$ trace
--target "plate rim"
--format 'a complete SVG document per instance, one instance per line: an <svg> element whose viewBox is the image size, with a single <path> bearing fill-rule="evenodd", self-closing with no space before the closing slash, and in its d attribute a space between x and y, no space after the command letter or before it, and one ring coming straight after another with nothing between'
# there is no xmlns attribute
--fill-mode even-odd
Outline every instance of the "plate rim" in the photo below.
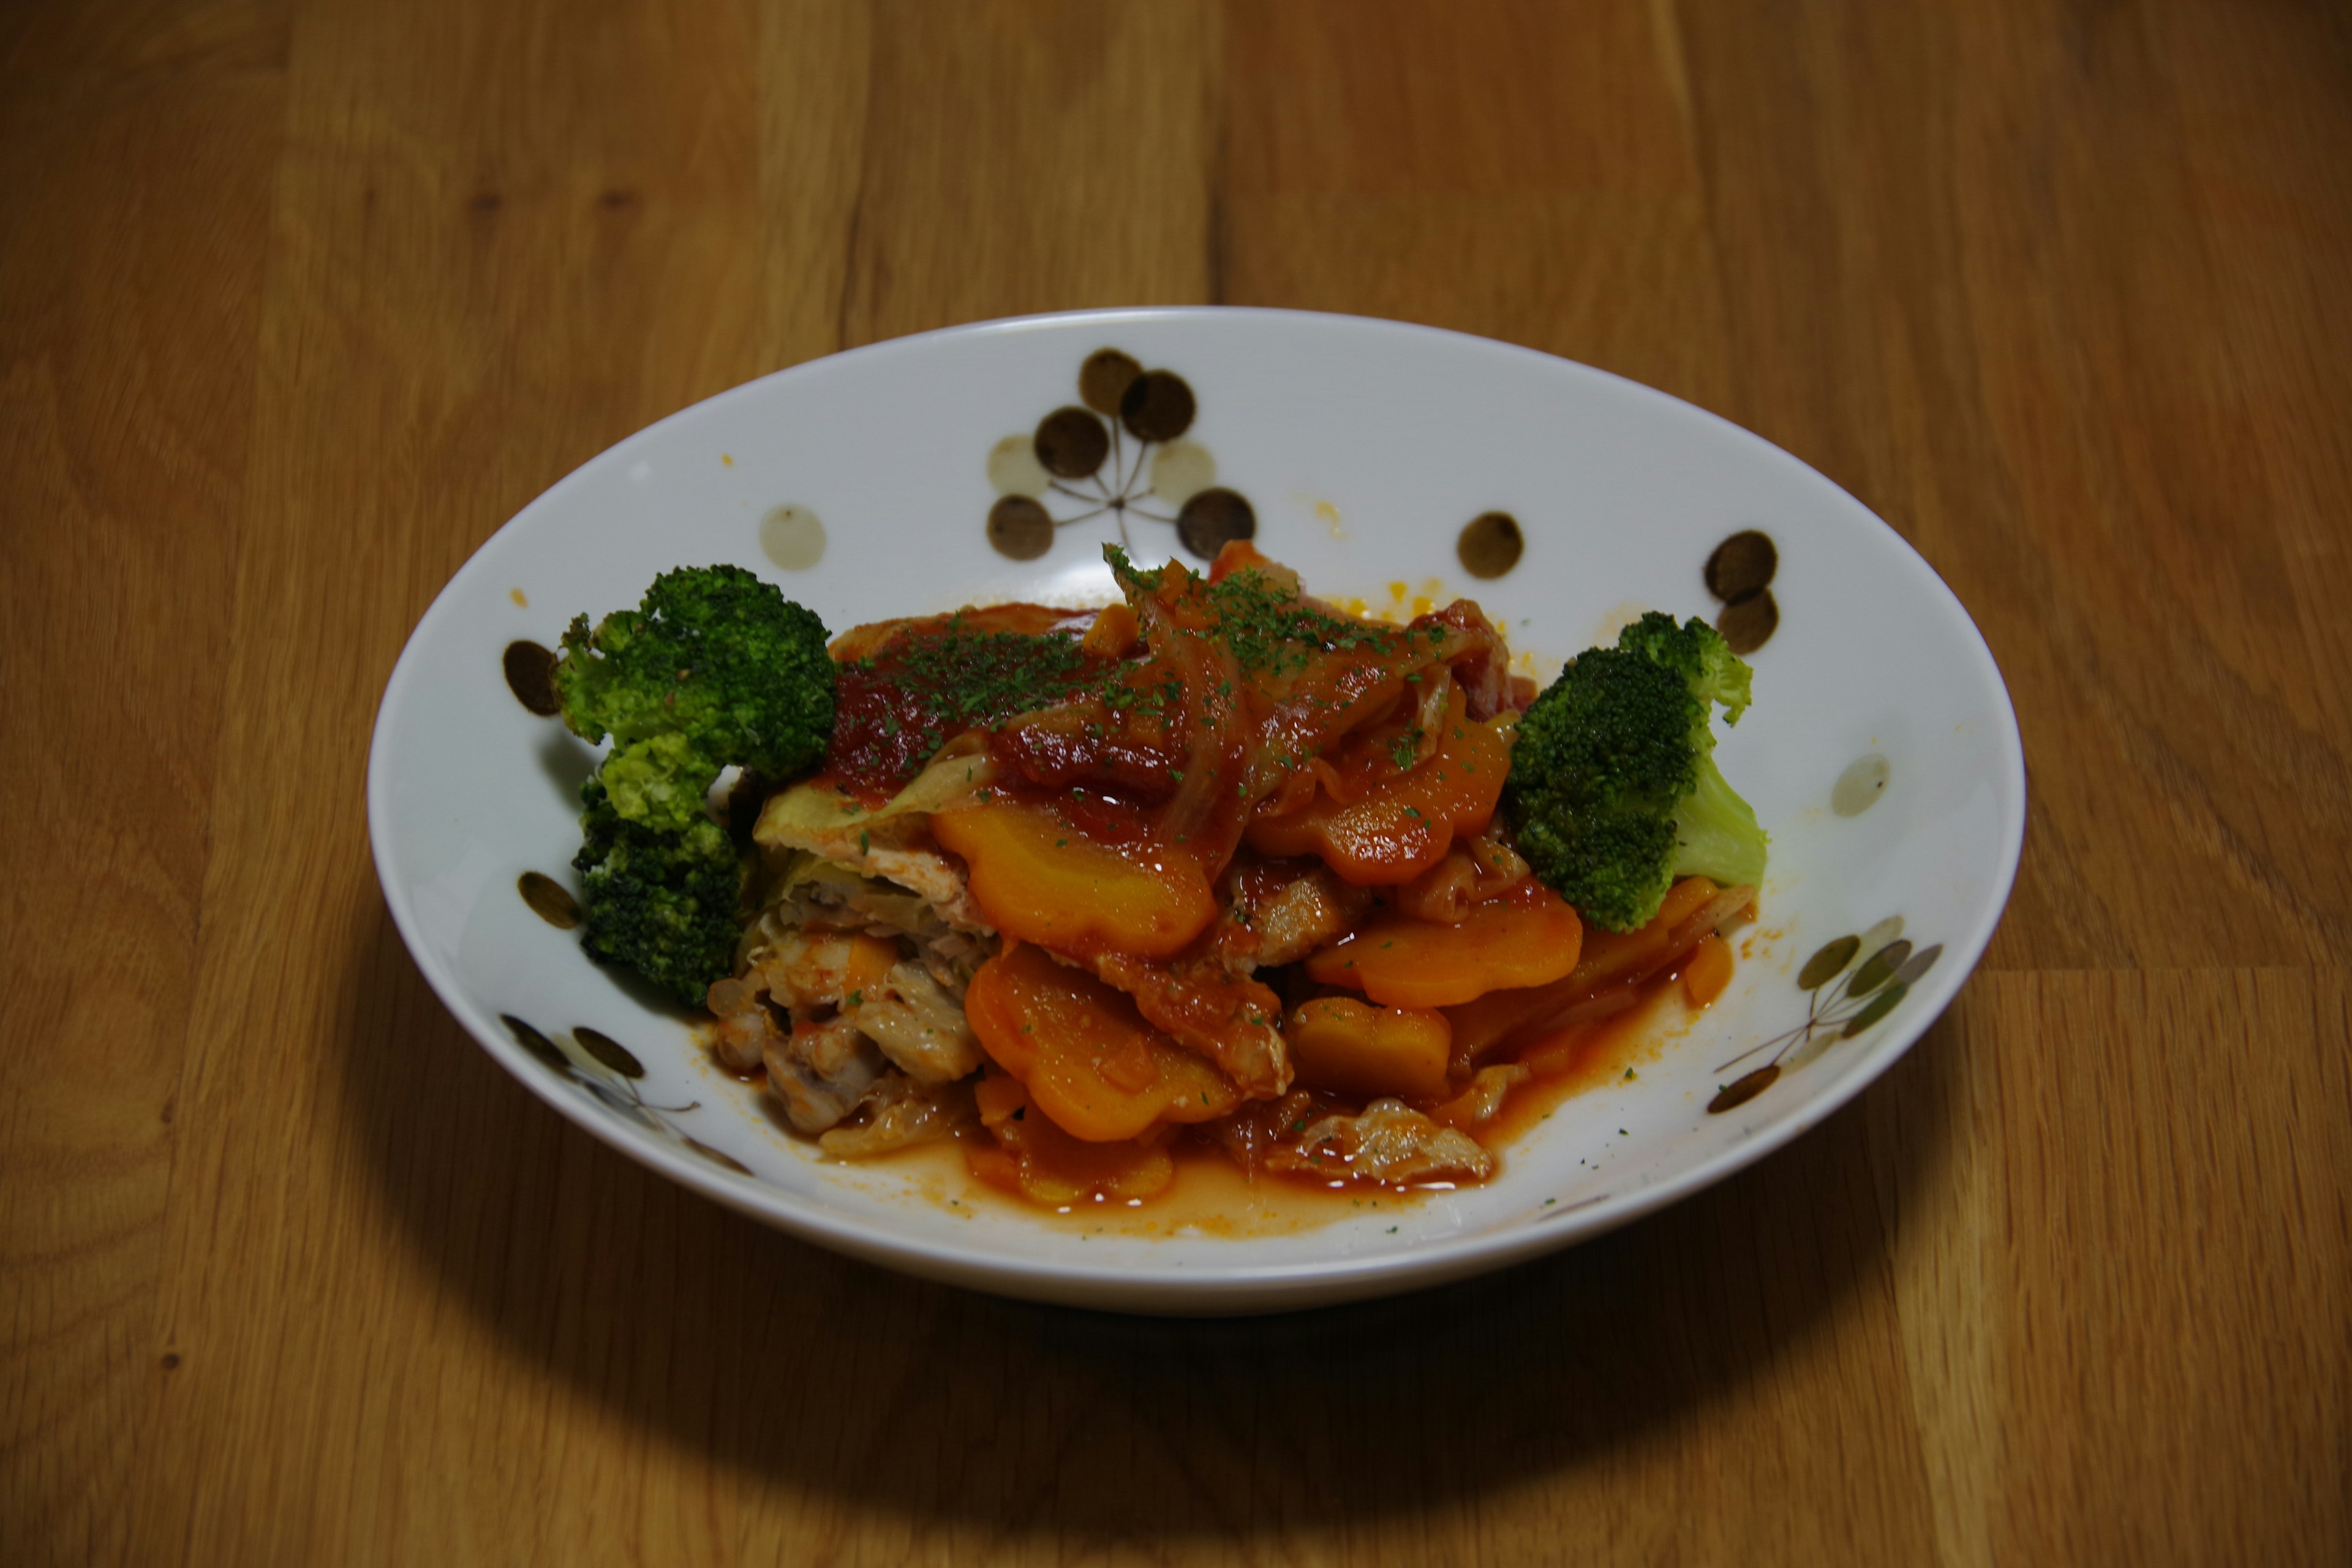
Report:
<svg viewBox="0 0 2352 1568"><path fill-rule="evenodd" d="M572 1122L615 1151L706 1197L788 1234L866 1262L1003 1296L1128 1312L1196 1315L1293 1310L1428 1287L1504 1268L1595 1237L1655 1212L1767 1159L1848 1105L1938 1023L1981 961L2014 893L2029 811L2021 730L2005 679L1981 629L1941 575L1898 531L1828 476L1742 425L1675 395L1599 367L1496 338L1387 318L1267 307L1160 305L1045 312L950 325L843 350L772 371L678 408L596 452L539 493L474 547L415 623L385 682L371 732L365 789L372 863L388 910L413 963L448 1013L508 1074ZM1944 941L1951 960L1913 994L1916 1004L1793 1110L1675 1175L1601 1196L1553 1216L1360 1257L1297 1263L1141 1266L993 1257L979 1249L863 1227L771 1184L698 1160L617 1118L594 1114L544 1071L525 1070L520 1047L477 1017L469 994L420 936L406 889L391 875L392 814L388 725L419 678L420 650L500 538L565 503L571 493L679 422L760 395L777 382L821 375L836 363L914 354L942 340L1209 319L1255 319L1446 343L1591 382L1677 418L1698 420L1769 461L1796 468L1885 534L1931 600L1956 623L1998 717L1996 796L2002 818L1995 890L1969 929Z"/></svg>

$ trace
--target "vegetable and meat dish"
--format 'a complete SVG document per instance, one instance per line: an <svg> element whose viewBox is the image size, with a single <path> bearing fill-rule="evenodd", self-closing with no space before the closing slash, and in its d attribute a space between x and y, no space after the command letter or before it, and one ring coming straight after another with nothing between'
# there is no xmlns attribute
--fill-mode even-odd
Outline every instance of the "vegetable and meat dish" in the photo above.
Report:
<svg viewBox="0 0 2352 1568"><path fill-rule="evenodd" d="M976 1176L1045 1205L1147 1199L1171 1184L1180 1142L1206 1142L1255 1175L1411 1187L1486 1181L1498 1158L1482 1137L1513 1094L1555 1068L1573 1033L1674 983L1703 1005L1731 974L1722 928L1753 910L1767 837L1714 762L1714 714L1735 723L1749 701L1749 671L1706 623L1652 613L1570 663L1546 690L1513 672L1502 632L1466 598L1400 625L1366 618L1304 593L1296 574L1237 541L1203 574L1172 561L1150 571L1108 549L1120 598L1097 611L1011 604L860 626L831 639L817 616L746 571L724 566L666 573L635 609L572 625L553 677L566 722L611 750L584 786L580 872L586 950L708 1015L714 1048L833 1158L859 1161L951 1136Z"/></svg>

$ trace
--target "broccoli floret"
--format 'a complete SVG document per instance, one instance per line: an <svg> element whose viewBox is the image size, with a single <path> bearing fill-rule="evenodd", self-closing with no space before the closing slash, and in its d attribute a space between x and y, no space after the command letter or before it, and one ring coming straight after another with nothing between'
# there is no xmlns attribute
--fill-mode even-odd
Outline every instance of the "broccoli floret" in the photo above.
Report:
<svg viewBox="0 0 2352 1568"><path fill-rule="evenodd" d="M658 829L683 830L703 816L706 795L723 767L737 766L788 780L822 760L833 728L835 687L824 624L815 615L742 568L720 565L672 571L656 578L638 610L614 612L592 629L583 615L568 628L553 678L567 724L591 742L612 735L615 748L602 768L612 807L625 820Z"/></svg>
<svg viewBox="0 0 2352 1568"><path fill-rule="evenodd" d="M741 568L722 565L669 572L656 579L638 609L608 615L592 632L583 615L568 628L553 678L567 724L591 742L611 735L614 748L583 788L583 847L573 864L583 879L584 946L599 961L627 965L688 1005L702 1005L709 984L729 973L745 911L746 868L725 829L707 812L707 795L725 766L779 780L802 773L824 757L835 710L835 673L819 617Z"/></svg>
<svg viewBox="0 0 2352 1568"><path fill-rule="evenodd" d="M1619 650L1638 652L1683 678L1692 697L1700 703L1722 705L1726 725L1736 725L1750 703L1752 671L1716 630L1696 617L1678 626L1670 616L1652 611L1620 633ZM1702 749L1711 752L1715 742L1707 726L1707 710L1703 705L1696 719Z"/></svg>
<svg viewBox="0 0 2352 1568"><path fill-rule="evenodd" d="M600 962L627 965L688 1006L703 1005L709 984L731 973L734 950L745 916L746 866L721 825L699 813L680 828L652 828L621 816L598 777L583 782L583 846L572 865L583 875L585 949Z"/></svg>
<svg viewBox="0 0 2352 1568"><path fill-rule="evenodd" d="M1517 847L1538 875L1599 926L1621 931L1637 929L1653 918L1675 878L1701 874L1725 885L1759 883L1765 870L1768 840L1751 808L1724 779L1714 760L1710 713L1720 703L1729 724L1748 706L1751 672L1712 627L1696 617L1681 625L1654 611L1623 631L1615 648L1593 648L1574 660L1523 715L1501 804Z"/></svg>

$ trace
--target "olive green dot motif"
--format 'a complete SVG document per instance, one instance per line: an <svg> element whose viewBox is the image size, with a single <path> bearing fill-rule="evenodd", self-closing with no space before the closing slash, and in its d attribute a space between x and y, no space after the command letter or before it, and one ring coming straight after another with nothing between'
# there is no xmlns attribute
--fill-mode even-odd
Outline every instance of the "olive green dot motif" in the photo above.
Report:
<svg viewBox="0 0 2352 1568"><path fill-rule="evenodd" d="M1465 571L1475 579L1491 580L1504 576L1518 563L1524 550L1524 532L1515 517L1506 511L1487 511L1465 525L1457 537L1456 554Z"/></svg>
<svg viewBox="0 0 2352 1568"><path fill-rule="evenodd" d="M1736 654L1745 656L1762 647L1776 631L1780 615L1769 586L1778 568L1778 551L1772 540L1762 531L1750 529L1729 535L1711 553L1703 571L1707 588L1723 605L1714 624Z"/></svg>
<svg viewBox="0 0 2352 1568"><path fill-rule="evenodd" d="M553 685L554 653L544 646L525 638L510 642L502 652L502 670L510 691L528 710L541 717L553 716L561 710L561 704Z"/></svg>

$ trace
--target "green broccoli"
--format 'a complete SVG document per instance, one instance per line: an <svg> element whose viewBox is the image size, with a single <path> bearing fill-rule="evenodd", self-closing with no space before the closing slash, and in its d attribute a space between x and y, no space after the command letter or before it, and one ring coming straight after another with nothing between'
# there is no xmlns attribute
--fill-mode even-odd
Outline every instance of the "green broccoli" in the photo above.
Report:
<svg viewBox="0 0 2352 1568"><path fill-rule="evenodd" d="M633 967L660 989L690 1006L703 1005L709 984L729 974L745 913L746 866L724 828L707 815L698 815L680 829L657 829L627 820L619 814L599 778L583 782L583 847L572 864L583 878L585 949L598 961Z"/></svg>
<svg viewBox="0 0 2352 1568"><path fill-rule="evenodd" d="M674 570L655 579L639 609L608 615L592 632L583 615L568 628L553 678L566 723L591 742L611 735L614 748L583 787L583 847L573 864L583 880L584 946L599 961L627 965L690 1006L703 1004L709 984L728 973L745 915L746 868L728 833L707 811L708 792L729 765L779 781L803 772L822 759L830 741L835 701L835 673L820 618L740 567Z"/></svg>
<svg viewBox="0 0 2352 1568"><path fill-rule="evenodd" d="M1501 805L1517 846L1539 878L1600 926L1621 931L1636 929L1653 918L1675 878L1701 874L1725 885L1759 883L1765 869L1768 840L1751 808L1724 779L1714 760L1710 715L1717 703L1733 724L1748 704L1751 672L1711 626L1695 618L1679 626L1669 616L1654 611L1622 632L1615 648L1594 648L1574 659L1526 712L1518 729Z"/></svg>
<svg viewBox="0 0 2352 1568"><path fill-rule="evenodd" d="M824 756L835 718L835 671L821 619L746 570L720 565L668 572L655 579L639 609L608 615L592 632L583 615L568 628L553 677L565 721L592 743L610 733L614 746L600 774L617 816L647 827L677 831L704 817L706 795L723 768L733 764L781 780L803 773Z"/></svg>

